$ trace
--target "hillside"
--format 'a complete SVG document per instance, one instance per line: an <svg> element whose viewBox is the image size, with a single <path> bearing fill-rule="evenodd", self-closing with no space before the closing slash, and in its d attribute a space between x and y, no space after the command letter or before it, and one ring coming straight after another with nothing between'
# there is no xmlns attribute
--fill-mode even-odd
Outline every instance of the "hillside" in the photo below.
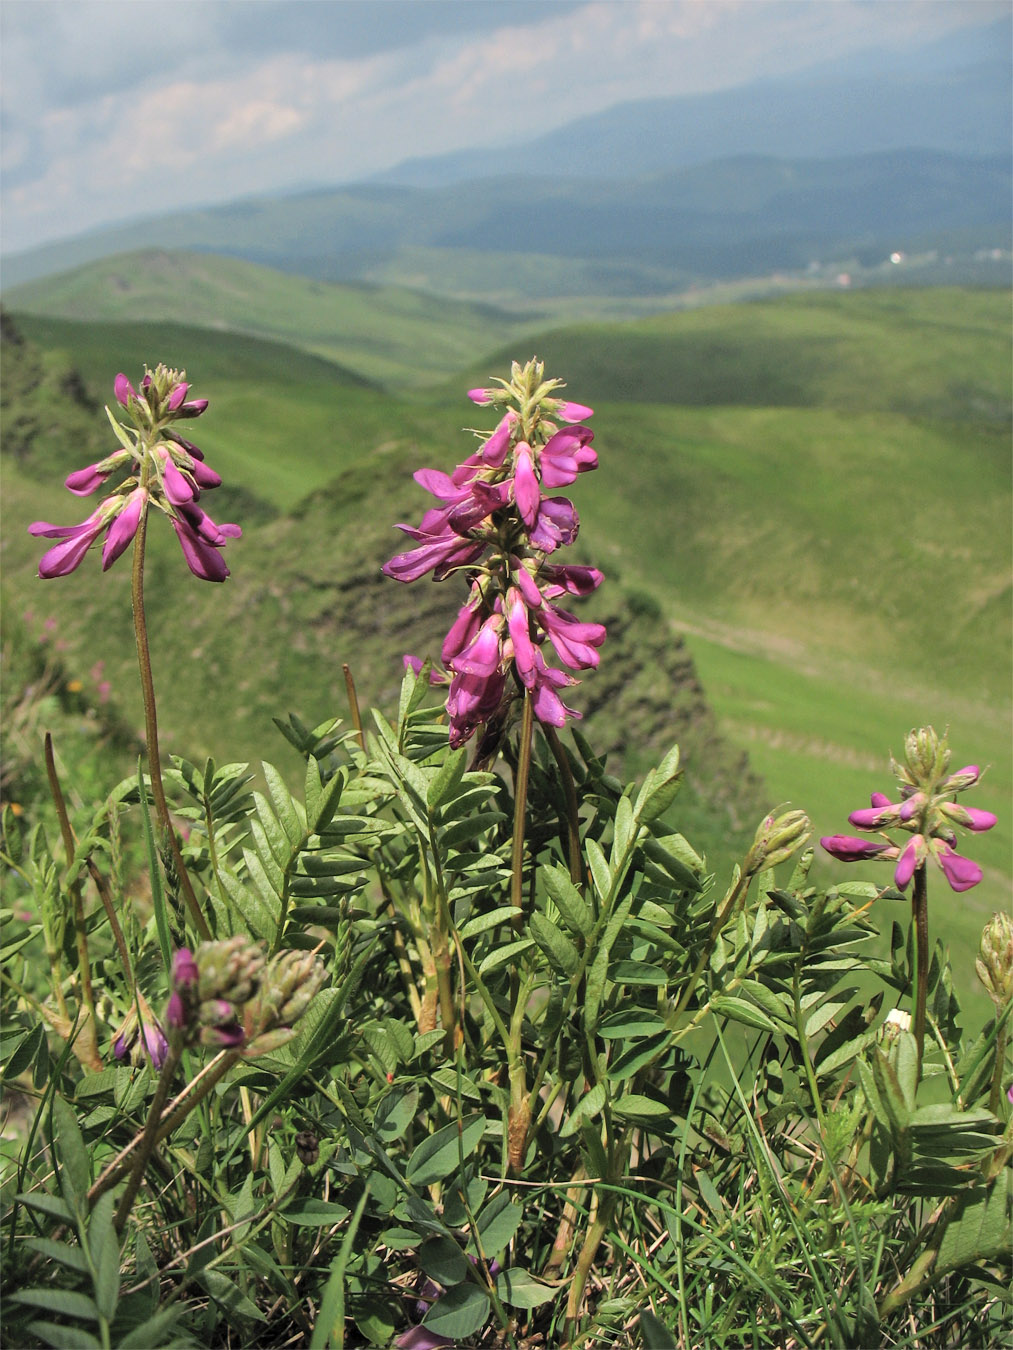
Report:
<svg viewBox="0 0 1013 1350"><path fill-rule="evenodd" d="M88 321L119 322L132 320L162 326L174 323L272 340L324 358L325 365L299 364L303 378L324 378L363 386L375 382L396 388L432 382L465 364L476 353L532 328L535 316L508 315L489 305L469 304L395 287L337 285L294 276L236 258L205 254L146 250L98 262L4 292L8 307L36 315ZM258 361L267 369L279 358L283 369L291 355L251 347L238 368L252 372Z"/></svg>
<svg viewBox="0 0 1013 1350"><path fill-rule="evenodd" d="M956 751L991 765L979 803L999 811L1000 827L973 843L988 874L954 917L954 940L969 946L984 914L1007 902L1010 865L1009 408L1008 297L993 292L905 291L818 296L552 331L508 353L522 358L536 351L567 379L572 396L593 403L601 469L575 484L585 556L603 565L609 584L591 601L596 615L628 628L584 690L588 699L618 680L594 718L597 733L628 754L654 728L679 727L689 685L671 681L690 653L723 737L722 801L737 773L727 742L745 750L766 784L766 800L804 803L822 834L842 830L847 812L887 785L887 759L912 724L949 725ZM80 366L85 398L108 400L110 372L158 359L182 360L212 404L199 440L226 479L216 516L245 524L226 588L204 587L181 571L173 540L155 539L153 594L162 603L156 661L182 660L185 674L166 689L168 730L181 750L216 746L238 691L229 755L284 754L269 719L288 706L310 720L344 707L341 661L353 661L364 702L392 697L401 651L421 646L454 602L450 588L380 582L378 566L398 545L392 522L417 518L427 500L409 476L419 464L446 467L467 450L461 427L486 423L460 392L501 368L507 352L492 353L432 392L406 401L368 388L291 348L271 380L275 349L207 330L17 318L53 362ZM70 519L78 507L61 486L64 459L5 461L4 572L12 613L51 617L87 672L98 648L115 667L117 691L133 686L125 572L86 566L67 581L43 584L32 579L39 546L22 531L32 518ZM271 646L245 644L264 629L283 635ZM87 601L102 597L101 644Z"/></svg>

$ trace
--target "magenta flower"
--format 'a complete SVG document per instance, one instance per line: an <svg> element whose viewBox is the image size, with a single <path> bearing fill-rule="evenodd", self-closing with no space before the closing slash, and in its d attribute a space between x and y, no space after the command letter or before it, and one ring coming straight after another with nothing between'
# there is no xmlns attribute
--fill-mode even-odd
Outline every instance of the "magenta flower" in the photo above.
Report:
<svg viewBox="0 0 1013 1350"><path fill-rule="evenodd" d="M128 475L81 525L62 527L36 521L29 532L63 540L40 560L39 575L44 578L68 575L78 566L91 546L108 530L102 552L102 570L108 569L135 537L141 520L152 506L167 516L175 529L191 572L203 579L221 581L230 574L218 551L228 539L242 536L238 525L217 525L195 504L202 492L220 486L222 478L205 463L200 449L171 429L172 421L199 416L207 409L207 399L189 400L189 384L176 372L161 366L145 373L139 393L122 372L114 380L115 399L129 414L134 425L127 428L112 418L122 445L107 458L70 474L65 481L69 490L83 497L103 487L114 472L126 468Z"/></svg>
<svg viewBox="0 0 1013 1350"><path fill-rule="evenodd" d="M113 1042L113 1055L120 1060L128 1058L135 1064L143 1063L145 1056L156 1070L161 1069L167 1056L169 1047L165 1034L142 996L138 993L137 998L140 1005L140 1015L136 1006L132 1007Z"/></svg>
<svg viewBox="0 0 1013 1350"><path fill-rule="evenodd" d="M571 424L592 411L552 396L560 382L543 380L543 367L534 361L523 368L514 363L511 382L501 381L502 388L469 389L468 397L481 406L509 404L493 431L450 475L434 469L417 470L415 480L438 500L416 527L397 525L416 545L384 564L385 575L409 583L431 572L436 581L462 570L469 579L470 594L443 641L441 654L450 678L447 702L451 744L460 746L484 723L498 716L510 699L528 693L537 719L557 727L578 713L563 704L557 691L576 683L572 676L545 663L546 642L569 670L596 667L605 633L603 625L584 623L551 603L562 595L589 595L603 580L597 568L551 564L547 557L575 540L580 522L569 499L542 495L545 490L573 482L579 474L598 466L589 428Z"/></svg>
<svg viewBox="0 0 1013 1350"><path fill-rule="evenodd" d="M843 861L852 861L876 858L885 853L891 853L896 857L899 851L892 845L845 835L822 837L820 841L822 847L833 856Z"/></svg>
<svg viewBox="0 0 1013 1350"><path fill-rule="evenodd" d="M883 842L840 835L823 838L820 845L831 855L843 861L878 858L895 862L894 883L898 889L905 890L920 867L924 867L930 858L939 866L952 890L963 893L982 881L981 867L956 852L954 825L979 833L995 826L997 818L993 813L957 803L954 796L979 782L979 766L971 765L953 774L946 774L949 752L945 740L938 737L931 727L910 734L906 742L906 763L893 765L898 780L900 801L893 802L884 793L872 793L871 806L850 813L849 822L860 830L880 831ZM898 829L912 836L900 846L885 832Z"/></svg>
<svg viewBox="0 0 1013 1350"><path fill-rule="evenodd" d="M57 526L44 522L35 522L29 526L29 533L38 537L57 538L64 540L47 551L40 560L38 573L41 578L48 579L68 575L76 569L91 546L107 527L110 519L108 512L101 507L77 526Z"/></svg>

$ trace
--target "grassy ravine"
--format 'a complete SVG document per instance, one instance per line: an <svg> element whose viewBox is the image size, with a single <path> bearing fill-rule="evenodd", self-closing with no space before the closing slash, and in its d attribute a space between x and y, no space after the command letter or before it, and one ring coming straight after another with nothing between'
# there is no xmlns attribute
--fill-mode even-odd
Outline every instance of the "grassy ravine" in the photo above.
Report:
<svg viewBox="0 0 1013 1350"><path fill-rule="evenodd" d="M949 724L956 755L992 764L976 801L999 812L1000 826L969 849L986 867L986 882L944 912L962 989L974 989L969 960L986 914L1007 904L1010 857L1009 657L1008 296L994 292L908 291L818 296L554 331L509 350L520 359L535 351L594 407L601 469L573 487L584 524L582 544L614 582L590 603L601 618L629 588L645 594L641 632L657 643L684 632L721 726L763 776L769 801L790 800L810 810L817 833L836 833L872 788L888 789L887 756L912 724ZM504 366L505 351L482 358L431 394L405 401L287 346L161 324L91 324L23 317L18 324L46 350L66 352L93 398L108 400L111 374L151 361L183 362L213 408L200 425L200 442L229 485L207 502L214 516L248 524L245 540L230 547L234 577L221 591L188 578L169 539L156 546L151 594L163 605L156 658L167 671L180 655L183 679L169 681L172 726L259 727L260 755L283 754L268 718L288 707L319 717L343 705L340 661L354 659L364 700L384 700L397 679L388 653L412 648L453 587L377 585L378 564L399 546L391 522L417 519L428 499L409 479L418 463L446 467L468 451L461 427L489 423L460 393ZM130 679L126 573L76 577L41 588L31 575L39 546L22 532L31 518L70 519L79 507L59 485L60 476L89 457L53 449L5 472L4 573L15 614L28 605L56 617L73 650L95 649L95 612L81 604L101 595L102 648L122 653L121 681ZM364 660L343 647L351 600L359 607L354 633L384 636ZM586 688L629 659L617 643ZM256 635L273 629L284 635L268 655ZM307 661L322 673L308 699ZM650 684L655 655L644 659L641 678Z"/></svg>

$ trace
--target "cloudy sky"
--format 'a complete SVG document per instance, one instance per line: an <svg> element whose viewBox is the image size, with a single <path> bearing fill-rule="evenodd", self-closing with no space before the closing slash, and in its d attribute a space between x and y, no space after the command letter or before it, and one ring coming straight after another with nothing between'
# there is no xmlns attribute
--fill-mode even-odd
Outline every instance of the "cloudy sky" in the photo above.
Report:
<svg viewBox="0 0 1013 1350"><path fill-rule="evenodd" d="M697 93L791 72L872 48L899 52L1008 15L1004 0L164 0L0 0L3 251L16 251L115 221L292 187L354 181L415 156L523 141L586 114L629 99Z"/></svg>

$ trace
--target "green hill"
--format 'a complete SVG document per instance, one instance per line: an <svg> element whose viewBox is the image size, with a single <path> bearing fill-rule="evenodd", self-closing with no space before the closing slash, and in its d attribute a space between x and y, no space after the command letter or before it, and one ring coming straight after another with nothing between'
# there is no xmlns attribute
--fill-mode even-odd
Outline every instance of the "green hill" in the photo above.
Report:
<svg viewBox="0 0 1013 1350"><path fill-rule="evenodd" d="M117 256L5 291L5 304L13 311L90 322L141 322L163 326L175 323L281 342L345 367L363 380L401 388L440 381L472 359L476 351L485 350L545 322L543 317L518 317L490 306L445 299L401 287L336 284L295 276L239 259L210 254L149 250Z"/></svg>

